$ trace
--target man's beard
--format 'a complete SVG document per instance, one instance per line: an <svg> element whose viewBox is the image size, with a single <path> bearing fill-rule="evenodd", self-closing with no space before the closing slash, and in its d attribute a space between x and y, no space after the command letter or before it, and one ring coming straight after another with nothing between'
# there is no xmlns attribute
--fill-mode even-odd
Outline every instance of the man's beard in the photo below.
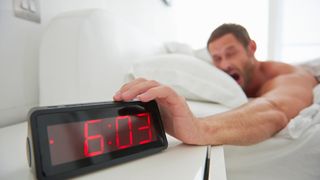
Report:
<svg viewBox="0 0 320 180"><path fill-rule="evenodd" d="M242 89L245 90L252 81L253 76L254 64L252 60L248 60L243 69L242 75L243 79L243 83L242 87L243 85Z"/></svg>

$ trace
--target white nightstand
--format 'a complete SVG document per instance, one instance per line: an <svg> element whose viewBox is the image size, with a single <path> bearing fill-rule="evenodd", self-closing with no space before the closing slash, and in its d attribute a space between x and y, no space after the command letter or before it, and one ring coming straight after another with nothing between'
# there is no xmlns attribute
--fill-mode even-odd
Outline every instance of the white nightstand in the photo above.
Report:
<svg viewBox="0 0 320 180"><path fill-rule="evenodd" d="M194 146L186 145L170 136L168 136L169 147L165 151L146 157L135 160L122 164L113 167L107 168L91 173L75 178L80 180L91 179L129 179L138 179L136 180L149 179L158 180L169 179L202 180L203 176L207 146ZM26 150L27 124L26 122L3 128L0 129L0 180L26 179L35 179L30 171L27 163ZM226 178L223 148L222 146L214 146L211 151L210 178L212 180L225 180Z"/></svg>

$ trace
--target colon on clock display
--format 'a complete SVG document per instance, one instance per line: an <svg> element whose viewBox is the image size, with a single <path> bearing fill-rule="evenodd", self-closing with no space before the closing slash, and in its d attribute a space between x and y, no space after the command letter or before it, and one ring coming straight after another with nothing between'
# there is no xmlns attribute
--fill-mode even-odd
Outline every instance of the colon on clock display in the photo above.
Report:
<svg viewBox="0 0 320 180"><path fill-rule="evenodd" d="M157 140L155 133L154 127L151 120L150 114L146 112L137 114L95 119L91 119L81 122L74 122L62 124L51 125L47 127L51 161L52 165L56 165L89 157L92 157L131 147L148 143Z"/></svg>

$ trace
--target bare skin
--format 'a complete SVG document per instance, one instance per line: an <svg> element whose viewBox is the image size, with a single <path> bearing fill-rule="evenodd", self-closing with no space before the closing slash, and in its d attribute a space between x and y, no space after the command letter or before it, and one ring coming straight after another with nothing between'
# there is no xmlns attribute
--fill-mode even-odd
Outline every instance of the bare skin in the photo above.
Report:
<svg viewBox="0 0 320 180"><path fill-rule="evenodd" d="M127 101L136 98L144 102L155 99L159 105L166 132L187 144L204 145L210 144L213 145L225 144L242 145L248 145L258 143L271 137L287 125L291 118L297 115L299 111L308 106L312 103L312 90L317 83L314 77L306 71L300 68L283 63L270 61L266 62L257 61L255 57L256 45L254 41L249 42L248 47L244 47L232 34L227 34L210 43L208 49L212 57L214 65L227 73L236 80L248 96L253 98L250 102L230 111L206 117L198 118L193 115L188 106L185 99L169 87L152 80L148 80L139 78L124 85L113 97L115 101Z"/></svg>

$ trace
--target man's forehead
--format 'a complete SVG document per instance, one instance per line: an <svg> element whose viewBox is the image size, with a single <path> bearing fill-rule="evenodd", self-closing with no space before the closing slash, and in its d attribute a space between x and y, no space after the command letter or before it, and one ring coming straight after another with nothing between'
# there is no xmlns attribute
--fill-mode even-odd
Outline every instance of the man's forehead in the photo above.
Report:
<svg viewBox="0 0 320 180"><path fill-rule="evenodd" d="M213 56L213 55L222 53L227 50L237 49L236 48L237 45L241 45L239 41L235 38L233 34L227 34L217 39L210 43L209 44L208 49L211 55Z"/></svg>
<svg viewBox="0 0 320 180"><path fill-rule="evenodd" d="M237 44L233 42L229 42L229 43L219 45L221 46L216 46L213 44L210 48L210 44L209 47L209 52L212 56L220 54L226 51L231 51L236 49L236 46Z"/></svg>

